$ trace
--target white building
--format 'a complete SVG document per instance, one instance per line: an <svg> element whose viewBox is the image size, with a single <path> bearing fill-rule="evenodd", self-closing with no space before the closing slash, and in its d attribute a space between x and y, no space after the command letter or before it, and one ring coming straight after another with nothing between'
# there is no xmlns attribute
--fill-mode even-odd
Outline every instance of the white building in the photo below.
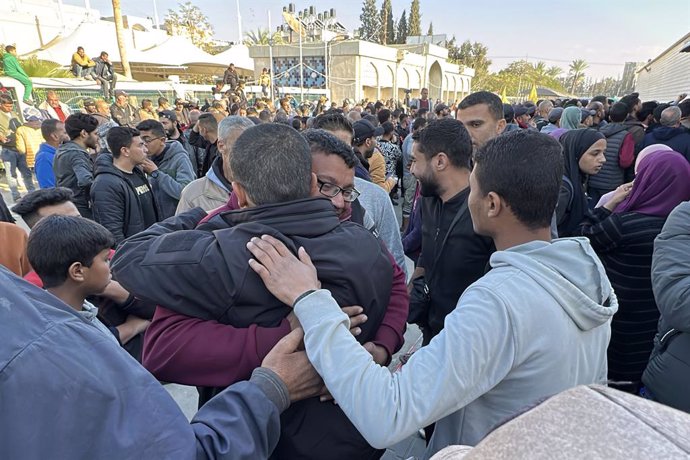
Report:
<svg viewBox="0 0 690 460"><path fill-rule="evenodd" d="M681 50L690 46L690 32L658 56L644 64L637 71L637 79L635 89L639 93L642 100L672 101L681 93L690 93L690 52L681 52Z"/></svg>

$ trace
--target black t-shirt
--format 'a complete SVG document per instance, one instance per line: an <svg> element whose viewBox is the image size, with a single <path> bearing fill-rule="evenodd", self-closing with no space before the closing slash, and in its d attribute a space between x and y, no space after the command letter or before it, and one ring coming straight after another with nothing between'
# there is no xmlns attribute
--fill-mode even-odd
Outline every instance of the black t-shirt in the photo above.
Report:
<svg viewBox="0 0 690 460"><path fill-rule="evenodd" d="M126 178L133 184L140 204L145 225L147 228L157 222L152 190L148 182L138 174L132 173L127 173L123 172Z"/></svg>

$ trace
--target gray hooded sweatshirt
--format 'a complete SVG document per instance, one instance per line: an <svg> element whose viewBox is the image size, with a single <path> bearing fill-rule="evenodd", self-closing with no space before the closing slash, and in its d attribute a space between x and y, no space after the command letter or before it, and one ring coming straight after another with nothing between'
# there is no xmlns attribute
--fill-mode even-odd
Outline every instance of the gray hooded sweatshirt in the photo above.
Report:
<svg viewBox="0 0 690 460"><path fill-rule="evenodd" d="M430 423L436 422L436 428L426 453L426 459L446 446L454 444L475 445L498 424L544 398L578 385L606 382L610 321L619 305L601 263L586 238L569 238L545 242L535 241L494 253L490 260L492 270L465 290L454 311L446 317L444 329L429 345L417 351L400 371L394 374L375 364L367 351L359 345L349 331L349 320L326 290L315 291L296 304L295 312L304 328L306 352L334 398L360 432L374 447L384 448L404 439Z"/></svg>

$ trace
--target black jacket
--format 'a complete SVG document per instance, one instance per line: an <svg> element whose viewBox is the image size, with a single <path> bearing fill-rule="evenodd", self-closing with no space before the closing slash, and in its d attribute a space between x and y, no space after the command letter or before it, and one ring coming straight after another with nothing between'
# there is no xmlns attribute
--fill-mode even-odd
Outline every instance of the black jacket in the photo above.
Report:
<svg viewBox="0 0 690 460"><path fill-rule="evenodd" d="M245 247L251 237L269 234L284 242L294 254L301 245L306 249L317 269L323 288L330 290L340 306L361 305L368 317L357 340L363 343L373 338L382 320L389 301L393 270L385 247L365 228L352 222L340 223L329 200L322 198L311 198L291 202L220 213L205 224L197 225L206 214L198 208L168 219L125 241L112 259L112 271L126 289L138 297L155 302L178 313L240 327L256 324L266 327L276 326L292 310L271 295L247 263L251 255ZM317 397L293 405L282 415L282 436L274 458L327 458L331 459L378 458L380 452L370 447L348 420L338 406L320 403Z"/></svg>
<svg viewBox="0 0 690 460"><path fill-rule="evenodd" d="M122 172L113 165L113 159L111 153L103 153L96 159L95 176L91 190L92 207L94 220L108 229L114 236L117 244L129 237L146 229L143 212L133 184ZM148 183L144 173L135 167L133 173L140 176ZM158 207L155 197L152 191L155 215L159 215Z"/></svg>
<svg viewBox="0 0 690 460"><path fill-rule="evenodd" d="M190 145L205 149L205 154L201 160L201 164L198 169L197 173L197 177L203 177L212 165L216 157L220 156L217 146L217 142L211 143L205 139L197 132L190 130L189 137L189 141Z"/></svg>
<svg viewBox="0 0 690 460"><path fill-rule="evenodd" d="M422 230L422 249L417 266L425 268L425 280L429 290L429 302L425 305L410 304L410 318L422 327L425 333L425 339L429 339L439 333L443 328L445 317L454 310L460 297L466 288L484 275L489 259L495 248L491 239L477 235L474 231L469 211L466 206L456 225L450 226L469 195L469 187L444 203L437 197L422 197L421 202ZM448 237L444 246L443 243L446 233Z"/></svg>
<svg viewBox="0 0 690 460"><path fill-rule="evenodd" d="M89 196L91 187L93 180L93 162L89 153L80 146L74 142L70 141L58 147L54 158L53 167L53 171L56 179L55 184L58 187L65 187L71 189L73 193L72 201L75 204L82 216L91 218L90 201Z"/></svg>

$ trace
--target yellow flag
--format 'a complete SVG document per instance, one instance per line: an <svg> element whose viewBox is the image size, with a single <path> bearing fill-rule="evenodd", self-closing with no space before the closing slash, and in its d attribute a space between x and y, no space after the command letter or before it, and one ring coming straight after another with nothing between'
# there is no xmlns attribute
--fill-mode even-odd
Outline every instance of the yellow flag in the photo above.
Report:
<svg viewBox="0 0 690 460"><path fill-rule="evenodd" d="M529 95L528 99L536 104L536 103L538 100L537 89L536 84L533 84Z"/></svg>
<svg viewBox="0 0 690 460"><path fill-rule="evenodd" d="M509 102L506 96L506 90L505 85L502 90L501 95L500 95L502 103L507 103Z"/></svg>

